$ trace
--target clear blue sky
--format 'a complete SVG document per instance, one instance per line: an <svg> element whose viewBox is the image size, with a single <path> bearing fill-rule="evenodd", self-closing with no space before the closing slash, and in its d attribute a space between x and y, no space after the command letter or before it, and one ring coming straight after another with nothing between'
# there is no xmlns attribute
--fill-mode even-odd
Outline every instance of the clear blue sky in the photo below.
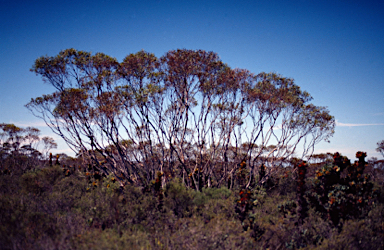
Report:
<svg viewBox="0 0 384 250"><path fill-rule="evenodd" d="M45 55L54 56L66 48L104 53L121 60L127 55L143 49L160 57L170 50L179 48L200 49L217 52L224 62L234 68L244 68L256 73L263 71L279 73L286 77L294 78L299 86L314 97L313 104L327 107L338 122L335 134L330 143L321 143L316 148L316 152L339 152L353 159L356 151L366 151L369 157L381 157L375 150L377 142L384 139L384 1L351 0L339 1L313 0L215 1L110 1L106 0L78 1L36 1L0 0L0 122L11 123L21 126L34 126L42 130L42 135L53 135L39 119L34 117L24 106L31 98L53 92L52 88L29 71L36 58ZM64 142L55 137L59 145L58 151L68 153Z"/></svg>

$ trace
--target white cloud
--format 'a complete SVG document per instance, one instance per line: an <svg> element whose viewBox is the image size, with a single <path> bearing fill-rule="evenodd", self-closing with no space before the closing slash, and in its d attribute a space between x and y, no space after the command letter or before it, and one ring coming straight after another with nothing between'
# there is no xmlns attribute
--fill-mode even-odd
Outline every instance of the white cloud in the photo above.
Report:
<svg viewBox="0 0 384 250"><path fill-rule="evenodd" d="M343 123L336 121L336 126L343 127L351 127L366 126L384 126L384 123L368 124L352 123Z"/></svg>
<svg viewBox="0 0 384 250"><path fill-rule="evenodd" d="M64 148L62 149L51 149L51 152L54 153L58 154L59 153L64 153L70 156L75 156L75 153L69 148Z"/></svg>
<svg viewBox="0 0 384 250"><path fill-rule="evenodd" d="M9 122L15 124L17 126L26 128L24 127L48 127L45 122L41 121L38 121L34 122Z"/></svg>

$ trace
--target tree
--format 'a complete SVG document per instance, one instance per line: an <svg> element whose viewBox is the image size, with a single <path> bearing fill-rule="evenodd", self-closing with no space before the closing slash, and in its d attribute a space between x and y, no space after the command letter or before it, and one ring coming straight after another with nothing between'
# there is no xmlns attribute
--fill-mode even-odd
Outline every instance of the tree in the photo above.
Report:
<svg viewBox="0 0 384 250"><path fill-rule="evenodd" d="M2 152L8 154L23 154L32 153L37 150L38 143L40 142L39 136L40 132L37 128L29 127L25 128L20 128L13 124L9 124L1 123L0 126L0 144ZM53 140L52 138L49 139Z"/></svg>
<svg viewBox="0 0 384 250"><path fill-rule="evenodd" d="M54 140L53 138L46 136L44 137L42 137L41 140L43 143L42 155L48 158L48 155L51 149L56 148L57 148L57 144Z"/></svg>
<svg viewBox="0 0 384 250"><path fill-rule="evenodd" d="M42 76L43 80L56 88L54 93L33 99L26 105L36 116L41 117L54 132L62 137L74 151L89 159L106 174L113 173L121 180L146 186L161 173L169 173L162 176L164 185L166 176L179 175L186 185L199 189L203 186L219 186L234 175L241 165L251 171L248 186L261 162L271 170L285 161L302 147L302 156L311 154L316 143L322 140L328 140L334 131L335 121L327 109L313 105L309 94L300 90L293 80L273 73L261 73L256 75L242 69L232 69L220 60L216 53L203 51L181 50L170 51L160 58L144 51L129 55L120 63L115 59L101 53L93 54L68 48L54 57L42 57L37 59L31 71Z"/></svg>
<svg viewBox="0 0 384 250"><path fill-rule="evenodd" d="M1 165L7 168L14 168L18 167L23 169L17 169L20 170L24 170L30 167L36 167L40 160L45 160L44 155L39 151L40 142L43 142L43 152L47 154L50 149L57 147L57 145L52 138L49 137L39 138L40 130L33 127L22 128L12 124L0 123L0 165Z"/></svg>
<svg viewBox="0 0 384 250"><path fill-rule="evenodd" d="M382 154L384 158L384 140L383 140L379 142L378 141L376 151Z"/></svg>

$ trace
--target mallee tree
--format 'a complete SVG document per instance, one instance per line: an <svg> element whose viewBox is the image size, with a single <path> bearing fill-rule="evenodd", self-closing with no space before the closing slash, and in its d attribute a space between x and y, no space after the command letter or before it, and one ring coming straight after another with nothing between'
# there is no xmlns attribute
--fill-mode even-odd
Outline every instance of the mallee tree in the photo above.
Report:
<svg viewBox="0 0 384 250"><path fill-rule="evenodd" d="M180 177L186 185L200 190L204 186L220 186L228 183L241 167L250 172L246 185L251 185L254 177L262 165L268 169L265 179L292 156L303 156L312 154L315 145L322 140L328 140L334 132L335 121L326 108L315 106L310 95L295 84L293 80L274 73L264 73L255 74L243 69L232 69L220 60L217 54L200 50L174 50L157 59L153 54L143 51L128 55L121 63L109 56L101 53L93 54L68 48L52 58L48 56L38 58L31 70L42 77L43 81L56 88L55 92L31 100L26 106L35 115L42 118L52 130L63 138L71 149L94 164L106 174L114 173L122 182L147 185L161 173L163 183L170 177Z"/></svg>

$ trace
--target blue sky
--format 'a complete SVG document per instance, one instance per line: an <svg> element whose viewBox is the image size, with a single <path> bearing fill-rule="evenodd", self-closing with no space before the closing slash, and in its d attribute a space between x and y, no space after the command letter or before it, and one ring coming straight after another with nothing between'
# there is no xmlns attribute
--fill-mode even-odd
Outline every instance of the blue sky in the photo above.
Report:
<svg viewBox="0 0 384 250"><path fill-rule="evenodd" d="M326 106L337 121L336 131L330 142L317 144L316 152L339 152L353 159L356 151L366 151L369 157L383 158L375 150L377 142L384 139L384 1L352 1L296 0L288 1L181 1L97 1L36 1L0 0L0 122L11 123L21 126L34 126L40 129L43 135L53 135L42 121L32 115L24 106L32 98L50 93L54 90L29 70L37 58L44 55L55 56L62 50L69 48L94 52L102 52L121 60L127 55L143 49L160 57L170 50L179 48L201 49L218 53L223 62L234 68L244 68L256 73L263 71L279 73L286 77L294 78L296 83L314 97L313 104L321 106ZM69 153L64 142L55 136L59 146L58 151Z"/></svg>

